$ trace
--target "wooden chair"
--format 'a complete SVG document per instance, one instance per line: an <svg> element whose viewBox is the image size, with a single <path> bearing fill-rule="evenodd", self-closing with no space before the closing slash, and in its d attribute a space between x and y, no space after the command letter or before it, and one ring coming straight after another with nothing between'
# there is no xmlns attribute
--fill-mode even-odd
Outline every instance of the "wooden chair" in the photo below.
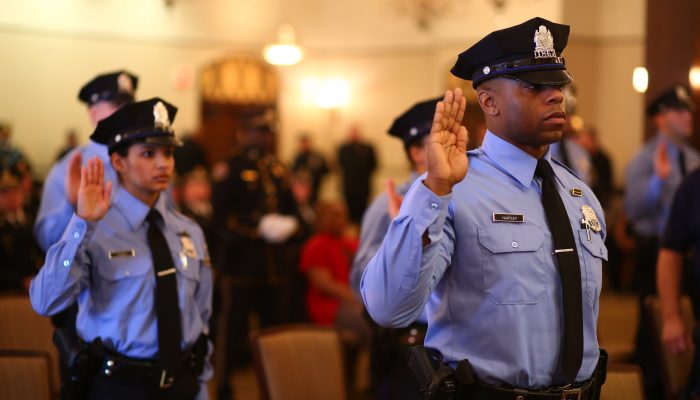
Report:
<svg viewBox="0 0 700 400"><path fill-rule="evenodd" d="M60 378L59 361L57 351L52 341L53 329L50 319L40 316L32 309L28 295L0 295L0 342L0 350L41 352L49 356L51 376L50 384L52 393L58 393L60 389Z"/></svg>
<svg viewBox="0 0 700 400"><path fill-rule="evenodd" d="M286 325L251 332L250 338L254 363L262 400L346 400L346 389L342 347L340 335L337 330L310 325Z"/></svg>
<svg viewBox="0 0 700 400"><path fill-rule="evenodd" d="M636 364L610 364L608 368L607 378L602 388L600 400L644 400L644 393L641 369Z"/></svg>
<svg viewBox="0 0 700 400"><path fill-rule="evenodd" d="M0 351L0 399L7 400L51 400L51 390L50 381L51 361L47 353L40 352L18 351Z"/></svg>
<svg viewBox="0 0 700 400"><path fill-rule="evenodd" d="M659 301L657 297L653 296L649 296L645 298L644 307L647 314L648 320L652 322L653 326L648 328L652 330L656 350L659 357L662 376L666 392L666 398L670 399L678 397L685 389L687 385L693 358L693 352L686 352L682 354L673 354L667 350L661 341L662 325L662 321ZM691 301L686 295L681 298L681 315L686 327L692 330L695 324Z"/></svg>

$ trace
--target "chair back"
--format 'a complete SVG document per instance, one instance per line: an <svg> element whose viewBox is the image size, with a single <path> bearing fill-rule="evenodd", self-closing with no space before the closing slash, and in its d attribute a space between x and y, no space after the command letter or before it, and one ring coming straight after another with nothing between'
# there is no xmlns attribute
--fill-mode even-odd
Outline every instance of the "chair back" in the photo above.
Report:
<svg viewBox="0 0 700 400"><path fill-rule="evenodd" d="M51 395L50 379L51 363L48 354L40 352L0 351L0 399L7 400L51 400Z"/></svg>
<svg viewBox="0 0 700 400"><path fill-rule="evenodd" d="M325 328L312 325L286 325L251 332L252 353L261 393L262 400L346 400L346 386L344 380L344 367L341 343L338 331L331 328Z"/></svg>
<svg viewBox="0 0 700 400"><path fill-rule="evenodd" d="M51 367L51 383L52 393L58 393L60 389L60 375L58 354L52 340L54 328L49 318L39 316L32 308L28 295L2 294L0 298L0 343L0 350L41 352L49 356Z"/></svg>

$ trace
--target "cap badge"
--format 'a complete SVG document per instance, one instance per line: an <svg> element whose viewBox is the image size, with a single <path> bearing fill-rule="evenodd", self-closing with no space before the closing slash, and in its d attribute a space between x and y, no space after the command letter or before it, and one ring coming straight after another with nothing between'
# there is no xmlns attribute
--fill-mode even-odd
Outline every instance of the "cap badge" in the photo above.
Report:
<svg viewBox="0 0 700 400"><path fill-rule="evenodd" d="M417 135L418 133L418 129L416 127L412 127L409 131L409 135L412 136L412 137Z"/></svg>
<svg viewBox="0 0 700 400"><path fill-rule="evenodd" d="M117 134L114 139L115 143L119 143L122 139L122 135L121 134Z"/></svg>
<svg viewBox="0 0 700 400"><path fill-rule="evenodd" d="M556 57L556 52L554 48L554 41L553 37L551 33L544 25L540 25L534 36L534 41L536 46L534 52L535 58L547 58Z"/></svg>
<svg viewBox="0 0 700 400"><path fill-rule="evenodd" d="M118 91L121 92L132 94L133 92L133 87L132 82L130 78L127 74L123 73L121 73L117 78Z"/></svg>
<svg viewBox="0 0 700 400"><path fill-rule="evenodd" d="M483 68L483 72L486 76L487 75L490 73L490 68L491 67L487 66Z"/></svg>
<svg viewBox="0 0 700 400"><path fill-rule="evenodd" d="M683 102L691 102L690 97L688 93L684 87L682 86L676 86L675 89L675 93L677 98Z"/></svg>
<svg viewBox="0 0 700 400"><path fill-rule="evenodd" d="M170 122L167 109L163 103L160 101L155 104L153 109L154 119L154 123L156 128L164 130L170 130Z"/></svg>

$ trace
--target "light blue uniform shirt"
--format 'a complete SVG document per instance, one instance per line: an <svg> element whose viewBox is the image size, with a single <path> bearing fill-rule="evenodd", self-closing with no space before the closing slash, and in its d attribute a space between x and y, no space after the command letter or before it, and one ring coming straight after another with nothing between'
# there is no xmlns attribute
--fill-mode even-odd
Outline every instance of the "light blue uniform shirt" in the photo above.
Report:
<svg viewBox="0 0 700 400"><path fill-rule="evenodd" d="M78 147L53 165L44 183L40 206L34 228L34 234L37 241L45 253L49 247L60 239L74 212L73 206L68 201L65 182L67 174L69 160L77 152L81 152L83 165L85 165L88 159L98 156L104 163L105 180L113 183L113 193L115 193L118 182L115 172L111 164L106 146L89 140L88 144Z"/></svg>
<svg viewBox="0 0 700 400"><path fill-rule="evenodd" d="M101 337L104 346L128 357L152 359L157 358L158 350L157 322L154 303L156 282L147 236L148 224L146 217L150 209L124 189L118 188L109 211L99 222L89 222L73 214L60 238L48 251L44 265L30 285L30 298L34 309L41 315L55 315L78 300L77 332L87 343ZM196 223L167 207L165 197L161 195L155 207L163 216L164 224L161 228L170 248L177 273L177 287L182 320L182 348L186 349L193 345L201 333L208 333L208 325L212 310L212 273L209 264L209 257L202 231ZM210 378L213 370L208 358L200 380L204 382ZM206 398L205 385L198 398Z"/></svg>
<svg viewBox="0 0 700 400"><path fill-rule="evenodd" d="M687 145L680 148L658 133L655 138L648 142L628 165L626 172L626 183L624 205L628 220L632 225L633 231L638 235L648 237L659 237L663 234L675 192L682 182L682 176L679 164L679 151L683 151L685 159L686 170L688 174L700 165L700 154L694 149ZM654 161L657 147L662 140L666 142L668 159L671 165L671 170L668 177L664 180L657 176L654 170Z"/></svg>
<svg viewBox="0 0 700 400"><path fill-rule="evenodd" d="M366 268L361 285L362 296L370 315L379 323L386 326L406 326L418 317L425 305L429 324L425 345L439 350L452 366L462 359L470 360L480 381L532 389L561 384L565 381L560 363L563 329L563 310L561 284L552 240L541 199L541 179L534 177L536 159L487 131L481 148L468 152L470 164L466 178L453 187L452 193L441 197L434 194L418 179L404 198L400 213L392 223L382 246ZM599 357L596 327L602 278L602 261L608 257L604 243L605 231L602 208L590 189L559 163L551 162L559 184L558 189L569 215L581 266L584 339L583 362L576 381L590 378ZM602 227L600 233L591 232L590 240L580 223L584 204L592 207ZM493 222L493 213L520 213L525 221L520 223ZM431 243L423 248L422 237L427 230ZM575 197L569 191L574 188L582 189L583 197ZM552 161L548 151L545 158Z"/></svg>
<svg viewBox="0 0 700 400"><path fill-rule="evenodd" d="M385 235L391 222L388 212L388 197L385 192L376 197L364 213L361 224L360 239L359 247L353 261L350 277L351 288L358 294L360 294L360 282L365 268L371 259L383 243ZM414 170L410 175L407 181L395 188L398 195L403 196L406 194L413 183L419 176Z"/></svg>

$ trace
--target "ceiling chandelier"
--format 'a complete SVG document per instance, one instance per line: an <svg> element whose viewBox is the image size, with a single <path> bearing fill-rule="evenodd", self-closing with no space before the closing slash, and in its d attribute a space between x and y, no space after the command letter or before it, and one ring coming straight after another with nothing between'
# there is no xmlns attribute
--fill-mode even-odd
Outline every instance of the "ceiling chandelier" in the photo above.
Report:
<svg viewBox="0 0 700 400"><path fill-rule="evenodd" d="M278 34L278 42L265 47L263 51L263 56L268 63L275 65L294 65L301 61L303 57L303 51L300 47L296 45L294 28L289 24L283 24L279 27Z"/></svg>

